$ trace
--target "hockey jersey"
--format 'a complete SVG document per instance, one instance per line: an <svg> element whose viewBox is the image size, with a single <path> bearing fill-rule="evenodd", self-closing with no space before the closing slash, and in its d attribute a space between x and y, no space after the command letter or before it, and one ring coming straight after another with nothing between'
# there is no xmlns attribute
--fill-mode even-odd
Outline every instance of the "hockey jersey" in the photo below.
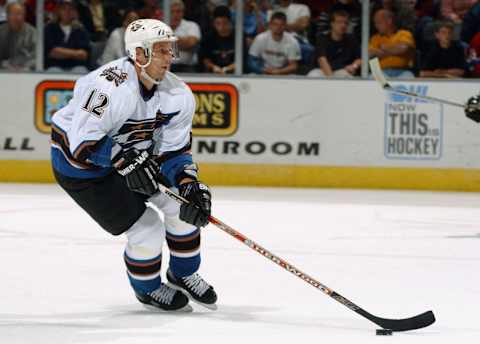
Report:
<svg viewBox="0 0 480 344"><path fill-rule="evenodd" d="M146 149L158 156L165 156L166 168L163 172L173 183L176 175L183 167L192 163L190 151L190 135L193 116L195 109L195 100L189 87L173 73L167 72L160 84L149 91L145 89L138 79L133 63L126 58L120 58L105 65L78 79L75 85L72 98L66 106L55 113L52 118L52 165L57 172L66 176L76 178L94 178L106 175L112 171L112 159L119 154L134 148L141 150Z"/></svg>

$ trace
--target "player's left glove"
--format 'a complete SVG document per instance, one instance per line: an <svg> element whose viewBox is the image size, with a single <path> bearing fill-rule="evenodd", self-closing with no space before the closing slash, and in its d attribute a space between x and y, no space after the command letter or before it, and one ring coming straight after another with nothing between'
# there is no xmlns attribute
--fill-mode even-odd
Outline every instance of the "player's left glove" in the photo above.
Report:
<svg viewBox="0 0 480 344"><path fill-rule="evenodd" d="M480 122L480 95L478 95L470 98L467 103L467 108L465 109L465 113L467 117L478 123Z"/></svg>
<svg viewBox="0 0 480 344"><path fill-rule="evenodd" d="M118 173L125 177L127 185L130 190L150 196L154 194L158 191L158 186L156 177L159 172L158 164L152 159L150 157L147 151L139 151L136 149L132 149L123 155L122 157L116 165Z"/></svg>
<svg viewBox="0 0 480 344"><path fill-rule="evenodd" d="M179 216L181 220L198 227L202 227L208 224L208 219L211 213L211 194L208 186L198 181L193 181L185 183L179 185L179 189L180 195L189 201L189 203L182 203Z"/></svg>

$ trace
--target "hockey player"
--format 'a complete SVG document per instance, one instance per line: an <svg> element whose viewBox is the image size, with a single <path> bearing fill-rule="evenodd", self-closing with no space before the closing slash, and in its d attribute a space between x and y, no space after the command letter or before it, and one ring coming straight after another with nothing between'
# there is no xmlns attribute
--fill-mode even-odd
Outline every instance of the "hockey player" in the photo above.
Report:
<svg viewBox="0 0 480 344"><path fill-rule="evenodd" d="M168 25L152 18L133 21L126 29L125 38L127 57L113 61L78 79L70 102L52 117L52 164L57 182L102 228L116 236L125 233L127 242L124 254L128 277L138 300L144 304L168 311L178 310L191 311L189 299L215 310L217 297L215 291L197 272L200 265L200 228L208 223L211 201L209 188L197 180L197 169L190 152L191 139L190 135L195 103L192 93L188 86L168 70L172 61L177 55L176 38ZM176 190L191 203L180 206L158 191L157 179ZM170 252L169 266L167 273L168 285L161 281L162 243L166 239ZM165 214L163 222L155 210L145 203L149 201Z"/></svg>

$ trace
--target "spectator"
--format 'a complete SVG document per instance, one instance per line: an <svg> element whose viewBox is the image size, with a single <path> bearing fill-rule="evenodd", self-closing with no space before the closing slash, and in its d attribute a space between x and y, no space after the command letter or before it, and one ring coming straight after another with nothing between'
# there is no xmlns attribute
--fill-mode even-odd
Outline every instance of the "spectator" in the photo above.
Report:
<svg viewBox="0 0 480 344"><path fill-rule="evenodd" d="M118 21L113 17L117 12L104 4L102 0L81 0L77 2L77 8L80 22L82 23L89 34L90 40L94 42L105 41L110 33L113 29Z"/></svg>
<svg viewBox="0 0 480 344"><path fill-rule="evenodd" d="M245 0L244 6L244 34L246 39L246 43L248 47L250 46L253 41L254 37L258 34L265 31L267 24L267 11L262 11L255 0ZM236 14L236 2L237 1L233 0L231 6L230 5L232 16L233 22L235 22Z"/></svg>
<svg viewBox="0 0 480 344"><path fill-rule="evenodd" d="M349 16L349 20L348 33L353 34L360 40L361 34L361 19L362 11L360 3L356 0L337 0L330 10L330 14L337 11L343 11L347 12Z"/></svg>
<svg viewBox="0 0 480 344"><path fill-rule="evenodd" d="M349 24L349 14L343 10L338 10L332 13L330 22L331 28L329 33L322 35L317 48L317 62L320 68L314 69L307 75L311 77L323 77L327 76L344 77L352 77L356 75L361 65L360 52L360 47L353 35L347 33Z"/></svg>
<svg viewBox="0 0 480 344"><path fill-rule="evenodd" d="M102 55L99 60L98 63L100 66L109 62L125 56L125 45L124 40L125 30L128 25L135 20L139 19L137 12L133 10L127 10L124 16L122 26L117 28L113 30L109 37Z"/></svg>
<svg viewBox="0 0 480 344"><path fill-rule="evenodd" d="M464 42L469 43L478 32L480 32L480 2L478 2L464 15L462 28L461 35L461 40Z"/></svg>
<svg viewBox="0 0 480 344"><path fill-rule="evenodd" d="M200 58L206 72L210 72L220 74L232 73L235 69L235 38L231 18L231 14L229 8L225 6L218 6L214 12L214 32L211 34L202 42L200 52Z"/></svg>
<svg viewBox="0 0 480 344"><path fill-rule="evenodd" d="M6 9L8 4L16 2L16 0L0 0L0 24L5 23L7 20L7 11Z"/></svg>
<svg viewBox="0 0 480 344"><path fill-rule="evenodd" d="M307 71L305 69L310 69L313 62L315 49L308 39L308 32L310 25L310 21L311 15L309 7L303 4L295 4L290 0L279 0L279 6L269 13L281 12L285 14L287 18L287 30L294 35L299 44L301 52L301 61L300 65L302 74Z"/></svg>
<svg viewBox="0 0 480 344"><path fill-rule="evenodd" d="M420 74L421 77L445 78L459 78L464 76L466 62L464 49L460 42L456 41L453 41L453 35L454 25L450 22L440 22L437 26L435 33L436 41L433 47L428 49L423 59Z"/></svg>
<svg viewBox="0 0 480 344"><path fill-rule="evenodd" d="M52 71L56 72L69 71L76 73L83 73L88 71L87 67L88 63L89 51L90 44L87 31L80 24L74 21L77 15L75 5L72 0L61 0L57 8L58 20L48 24L45 28L45 49L46 59L45 57L47 71Z"/></svg>
<svg viewBox="0 0 480 344"><path fill-rule="evenodd" d="M372 13L376 13L378 10L383 9L391 11L395 17L395 23L397 28L411 31L413 33L415 29L417 18L415 9L417 2L416 0L380 0L373 5Z"/></svg>
<svg viewBox="0 0 480 344"><path fill-rule="evenodd" d="M395 19L393 14L390 10L381 9L376 12L374 16L374 23L378 33L371 37L369 44L369 57L379 57L381 67L387 76L392 77L401 77L405 78L414 76L410 69L413 67L414 63L415 42L412 33L406 30L397 30L395 23Z"/></svg>
<svg viewBox="0 0 480 344"><path fill-rule="evenodd" d="M201 34L199 26L195 22L186 20L184 18L184 4L182 0L171 0L171 20L170 25L174 31L174 33L178 38L178 42L177 42L180 54L179 58L174 61L171 67L173 72L195 72L196 68L195 67L198 61L196 50L201 38Z"/></svg>
<svg viewBox="0 0 480 344"><path fill-rule="evenodd" d="M292 74L296 72L298 68L298 62L301 58L299 45L295 38L290 33L286 32L287 19L285 14L280 12L275 12L271 17L268 30L256 36L249 50L248 65L251 71L258 74L264 74L277 75Z"/></svg>
<svg viewBox="0 0 480 344"><path fill-rule="evenodd" d="M7 16L7 23L0 25L0 61L1 67L13 71L23 71L33 69L35 62L36 31L31 25L25 22L25 10L24 6L18 3L9 3L6 8Z"/></svg>

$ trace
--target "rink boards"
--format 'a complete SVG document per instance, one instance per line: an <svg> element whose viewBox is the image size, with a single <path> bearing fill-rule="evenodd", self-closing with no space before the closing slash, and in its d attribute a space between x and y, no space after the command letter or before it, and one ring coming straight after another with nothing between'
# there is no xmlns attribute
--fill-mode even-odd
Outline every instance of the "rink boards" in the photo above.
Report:
<svg viewBox="0 0 480 344"><path fill-rule="evenodd" d="M480 126L464 117L461 109L449 107L385 93L374 81L327 80L295 78L220 78L187 76L186 80L194 92L197 103L194 125L193 155L201 167L202 179L211 184L230 185L421 189L438 190L480 191ZM0 181L31 182L48 182L53 180L49 160L49 133L52 114L70 99L75 78L71 75L33 74L0 74L0 86L2 90L2 125L0 129ZM393 82L394 86L418 93L464 103L469 96L478 93L478 85L468 81L456 82L415 80L411 82Z"/></svg>

